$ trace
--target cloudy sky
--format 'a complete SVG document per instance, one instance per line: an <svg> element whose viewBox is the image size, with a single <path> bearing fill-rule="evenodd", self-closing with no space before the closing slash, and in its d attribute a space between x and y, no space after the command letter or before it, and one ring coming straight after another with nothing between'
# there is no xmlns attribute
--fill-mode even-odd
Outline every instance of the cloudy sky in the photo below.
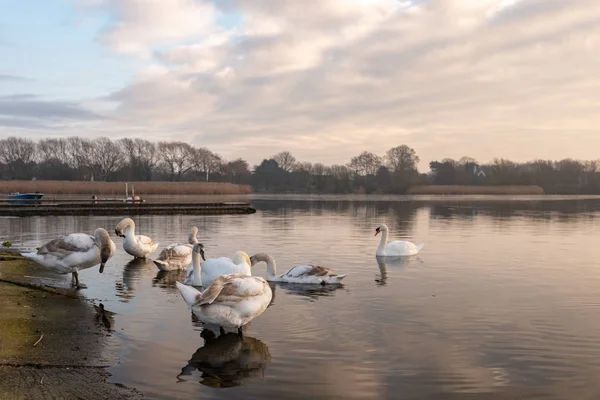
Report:
<svg viewBox="0 0 600 400"><path fill-rule="evenodd" d="M33 138L76 135L91 137L141 137L153 140L181 140L216 151L228 159L242 157L254 163L281 150L290 150L299 160L342 164L365 149L382 155L389 148L404 143L417 150L423 171L430 160L468 155L485 162L497 156L519 160L538 158L600 159L600 2L595 0L213 0L0 0L0 136L21 135Z"/></svg>

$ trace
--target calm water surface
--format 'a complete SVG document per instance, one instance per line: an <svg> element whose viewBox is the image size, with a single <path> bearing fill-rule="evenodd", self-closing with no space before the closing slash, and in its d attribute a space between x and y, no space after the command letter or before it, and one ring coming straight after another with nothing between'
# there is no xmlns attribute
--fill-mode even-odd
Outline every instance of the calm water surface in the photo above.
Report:
<svg viewBox="0 0 600 400"><path fill-rule="evenodd" d="M272 284L274 300L265 313L250 323L242 340L233 335L217 337L193 318L173 284L181 275L159 273L153 262L133 261L122 249L122 239L113 237L119 251L101 276L94 267L79 274L87 285L86 295L116 312L114 339L121 342L120 363L110 368L111 381L134 386L153 398L285 399L290 398L354 399L391 398L463 399L514 398L537 399L565 398L600 399L600 278L599 259L600 200L522 201L499 202L471 201L350 201L333 198L328 200L253 200L257 214L240 216L137 216L138 232L151 236L163 246L186 240L189 227L197 225L208 257L229 256L235 251L269 252L276 258L280 271L299 263L318 263L348 274L343 287L336 289ZM14 242L34 247L64 232L91 232L100 225L112 232L121 217L36 217L0 219L0 230L11 233ZM426 243L419 257L384 263L374 257L379 241L373 231L381 221L390 226L392 238ZM265 276L265 264L256 267L253 274Z"/></svg>

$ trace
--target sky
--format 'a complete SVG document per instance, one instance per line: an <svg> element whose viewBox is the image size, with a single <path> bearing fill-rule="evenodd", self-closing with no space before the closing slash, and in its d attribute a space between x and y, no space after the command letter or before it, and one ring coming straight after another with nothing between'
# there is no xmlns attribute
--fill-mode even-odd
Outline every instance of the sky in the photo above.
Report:
<svg viewBox="0 0 600 400"><path fill-rule="evenodd" d="M77 135L85 137L139 137L154 141L179 140L211 149L229 160L241 157L254 164L280 151L289 150L301 161L343 164L364 150L380 154L402 143L414 148L421 159L419 169L426 171L429 161L470 156L484 163L496 157L518 161L567 158L600 159L600 1L594 0L214 0L0 0L0 137L21 136L33 139Z"/></svg>

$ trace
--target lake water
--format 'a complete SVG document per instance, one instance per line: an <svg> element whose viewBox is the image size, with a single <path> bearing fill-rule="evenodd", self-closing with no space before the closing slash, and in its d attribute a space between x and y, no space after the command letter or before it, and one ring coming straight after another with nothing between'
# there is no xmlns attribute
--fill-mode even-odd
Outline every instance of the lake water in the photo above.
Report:
<svg viewBox="0 0 600 400"><path fill-rule="evenodd" d="M138 232L152 237L163 245L186 241L189 228L196 224L207 257L230 256L234 251L269 252L276 258L280 271L299 263L319 263L349 274L339 289L272 284L274 299L270 307L247 327L243 340L235 336L211 337L186 307L173 282L182 275L161 275L152 262L134 262L122 249L122 239L112 236L119 249L101 276L94 267L79 274L88 287L84 294L117 313L114 336L120 343L119 363L109 369L112 381L136 387L152 398L285 399L412 399L600 399L600 244L600 199L526 201L494 201L445 199L404 201L392 198L336 198L304 200L300 197L253 199L257 214L236 216L142 216L135 218ZM0 229L20 245L36 246L65 232L91 232L100 225L112 233L121 217L34 217L0 219ZM391 238L426 244L419 256L395 262L379 263L374 254L380 239L374 236L375 227L383 221L391 228ZM256 275L265 276L265 263L253 269Z"/></svg>

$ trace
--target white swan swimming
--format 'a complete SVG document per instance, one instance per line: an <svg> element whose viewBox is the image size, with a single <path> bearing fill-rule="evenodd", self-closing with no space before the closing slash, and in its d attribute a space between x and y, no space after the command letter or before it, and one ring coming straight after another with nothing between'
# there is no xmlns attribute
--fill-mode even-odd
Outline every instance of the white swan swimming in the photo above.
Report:
<svg viewBox="0 0 600 400"><path fill-rule="evenodd" d="M201 272L202 268L200 259L201 255L204 260L204 254L202 244L197 243L193 246L192 253L192 266L187 270L186 279L184 280L184 284L194 286L202 286L202 281Z"/></svg>
<svg viewBox="0 0 600 400"><path fill-rule="evenodd" d="M255 318L263 313L268 306L272 298L272 291L267 281L261 277L249 276L237 274L229 274L218 277L203 293L193 287L176 282L177 287L185 302L202 322L209 324L214 324L227 329L238 329L238 334L242 334L242 327Z"/></svg>
<svg viewBox="0 0 600 400"><path fill-rule="evenodd" d="M182 243L176 244L172 244L163 249L157 258L153 260L156 266L162 271L168 271L186 269L192 261L192 247L198 243L197 235L198 229L195 225L190 231L187 244ZM203 259L205 259L203 247L201 244L201 249L200 253Z"/></svg>
<svg viewBox="0 0 600 400"><path fill-rule="evenodd" d="M424 243L417 245L407 241L394 241L387 243L389 229L384 223L375 229L375 236L382 232L381 240L376 252L376 256L385 256L389 257L400 256L410 256L418 254L424 245Z"/></svg>
<svg viewBox="0 0 600 400"><path fill-rule="evenodd" d="M158 243L154 243L150 237L139 235L135 235L135 222L130 218L125 218L117 224L115 231L116 235L125 238L123 245L124 250L129 254L137 258L144 258L149 254L155 251L158 246Z"/></svg>
<svg viewBox="0 0 600 400"><path fill-rule="evenodd" d="M50 241L45 244L36 252L26 253L22 253L23 256L31 260L60 274L72 273L72 285L80 289L88 287L79 282L78 271L100 264L99 272L102 273L108 259L114 255L116 251L115 243L111 239L107 231L102 228L95 229L94 236L83 233L72 233Z"/></svg>
<svg viewBox="0 0 600 400"><path fill-rule="evenodd" d="M346 274L339 275L332 269L326 267L310 265L299 265L293 267L283 274L276 275L276 263L273 257L266 253L258 253L250 257L252 267L259 262L265 262L267 265L267 273L266 280L272 282L302 283L309 284L339 284Z"/></svg>
<svg viewBox="0 0 600 400"><path fill-rule="evenodd" d="M237 251L231 259L226 257L212 258L207 259L203 264L201 270L202 286L206 288L221 275L230 274L252 275L251 272L251 263L248 254L242 251Z"/></svg>

